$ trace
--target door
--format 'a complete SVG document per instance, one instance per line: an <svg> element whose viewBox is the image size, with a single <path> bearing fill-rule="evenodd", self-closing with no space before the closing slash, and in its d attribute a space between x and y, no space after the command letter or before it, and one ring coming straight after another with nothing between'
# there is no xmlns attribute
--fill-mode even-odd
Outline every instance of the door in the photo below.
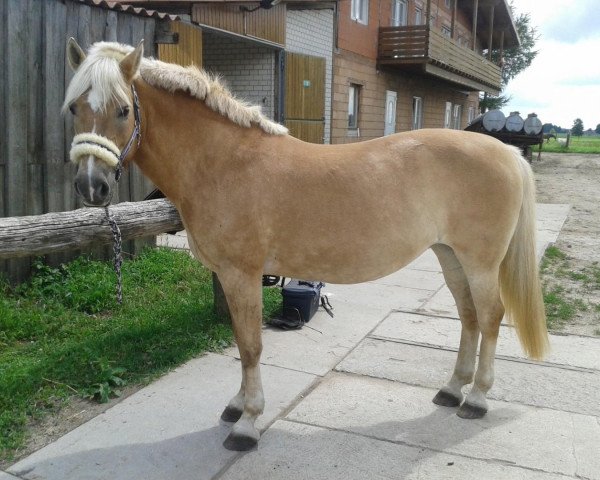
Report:
<svg viewBox="0 0 600 480"><path fill-rule="evenodd" d="M293 53L286 53L285 60L285 124L292 136L311 143L324 143L324 131L325 119L324 115L325 103L325 58Z"/></svg>
<svg viewBox="0 0 600 480"><path fill-rule="evenodd" d="M389 135L395 133L396 127L396 114L397 96L397 92L387 90L386 95L385 118L384 135Z"/></svg>

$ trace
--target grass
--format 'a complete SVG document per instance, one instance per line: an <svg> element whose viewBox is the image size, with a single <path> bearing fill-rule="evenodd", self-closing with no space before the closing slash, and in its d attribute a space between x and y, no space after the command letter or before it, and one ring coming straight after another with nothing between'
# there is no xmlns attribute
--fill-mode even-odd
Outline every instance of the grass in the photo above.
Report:
<svg viewBox="0 0 600 480"><path fill-rule="evenodd" d="M543 286L543 294L549 328L559 329L567 323L573 320L576 315L583 312L593 312L600 325L600 304L588 303L580 297L581 293L600 291L600 267L597 262L593 262L588 266L574 271L567 255L555 246L550 246L546 251L541 264L541 271L544 279ZM568 280L571 285L569 289L565 289L563 279ZM596 330L596 334L600 334L600 330Z"/></svg>
<svg viewBox="0 0 600 480"><path fill-rule="evenodd" d="M204 352L218 350L232 343L231 327L220 322L213 311L211 274L187 254L166 249L153 249L145 252L136 259L123 263L124 302L120 307L115 300L115 280L111 263L80 259L56 269L36 262L36 274L26 283L12 290L6 283L0 283L0 357L0 462L10 460L25 443L28 424L61 407L75 394L103 402L116 395L125 384L144 384L187 360ZM272 315L280 306L280 292L276 289L264 289L265 316Z"/></svg>
<svg viewBox="0 0 600 480"><path fill-rule="evenodd" d="M571 136L569 147L567 148L559 143L556 139L552 139L548 142L543 142L542 152L567 153L594 154L600 154L600 136L585 136L577 137ZM559 135L559 138L566 138L566 135ZM537 151L537 147L535 147L533 152Z"/></svg>

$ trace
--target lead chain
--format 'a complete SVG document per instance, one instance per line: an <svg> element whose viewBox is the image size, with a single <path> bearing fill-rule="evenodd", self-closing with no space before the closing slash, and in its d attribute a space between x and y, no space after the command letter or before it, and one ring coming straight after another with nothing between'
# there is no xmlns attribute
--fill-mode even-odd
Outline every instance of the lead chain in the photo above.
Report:
<svg viewBox="0 0 600 480"><path fill-rule="evenodd" d="M111 228L113 239L114 265L114 269L117 276L117 281L116 294L118 303L122 305L122 271L121 269L123 261L122 256L122 239L120 230L113 216L110 214L108 205L104 207L107 220Z"/></svg>

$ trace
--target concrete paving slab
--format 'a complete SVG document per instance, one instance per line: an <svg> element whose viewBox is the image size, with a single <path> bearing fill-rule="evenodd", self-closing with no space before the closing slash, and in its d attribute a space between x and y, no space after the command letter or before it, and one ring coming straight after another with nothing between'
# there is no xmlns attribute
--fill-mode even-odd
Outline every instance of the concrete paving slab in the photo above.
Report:
<svg viewBox="0 0 600 480"><path fill-rule="evenodd" d="M495 364L495 384L488 394L488 398L590 415L600 416L600 371L584 371L497 358ZM434 389L438 389L450 379L456 359L456 353L446 350L367 338L337 366L338 371L391 380Z"/></svg>
<svg viewBox="0 0 600 480"><path fill-rule="evenodd" d="M429 313L434 315L449 316L454 318L458 318L458 312L454 298L445 283L436 293L419 307L417 311L425 313Z"/></svg>
<svg viewBox="0 0 600 480"><path fill-rule="evenodd" d="M425 479L434 480L498 480L517 479L540 480L565 480L569 477L525 469L496 462L491 462L378 440L345 432L329 430L313 426L278 420L262 438L259 449L246 455L235 463L220 479L229 480L263 479L276 480L365 480L420 480Z"/></svg>
<svg viewBox="0 0 600 480"><path fill-rule="evenodd" d="M0 480L19 480L18 477L16 477L5 472L1 471L0 472Z"/></svg>
<svg viewBox="0 0 600 480"><path fill-rule="evenodd" d="M375 284L382 285L430 290L431 291L437 291L443 286L445 281L441 272L437 272L421 270L416 270L406 267L392 274L377 280L370 282Z"/></svg>
<svg viewBox="0 0 600 480"><path fill-rule="evenodd" d="M335 308L336 302L341 301L355 305L360 305L386 312L393 309L401 309L412 310L417 308L430 298L436 291L418 288L400 288L393 286L366 282L364 283L350 285L332 284L327 284L324 293L330 295L330 300Z"/></svg>
<svg viewBox="0 0 600 480"><path fill-rule="evenodd" d="M408 269L419 270L435 272L441 272L441 267L438 260L436 256L432 250L428 249L421 255L411 263L404 268Z"/></svg>
<svg viewBox="0 0 600 480"><path fill-rule="evenodd" d="M291 420L326 428L330 428L447 453L468 456L492 462L518 466L550 473L584 477L593 480L600 480L600 425L596 417L495 401L490 401L490 412L481 420L464 420L455 415L456 409L436 406L431 401L434 390L400 384L390 381L344 374L331 374L287 416Z"/></svg>
<svg viewBox="0 0 600 480"><path fill-rule="evenodd" d="M569 204L538 204L536 206L536 214L537 222L536 226L537 234L537 239L547 245L556 242L559 234L565 222L571 207Z"/></svg>
<svg viewBox="0 0 600 480"><path fill-rule="evenodd" d="M372 336L440 346L453 350L457 349L459 344L461 324L458 320L401 312L393 312L373 331ZM569 335L550 335L551 351L545 361L549 363L591 369L600 370L600 338ZM514 329L508 326L501 326L498 341L497 354L517 358L526 358L522 351Z"/></svg>
<svg viewBox="0 0 600 480"><path fill-rule="evenodd" d="M268 327L263 328L263 351L260 363L282 367L322 376L327 373L379 323L385 314L383 309L362 306L341 301L339 296L331 299L334 309L335 315L332 319L325 311L319 310L307 325L299 330L284 330ZM233 347L225 350L224 354L239 358L237 347Z"/></svg>
<svg viewBox="0 0 600 480"><path fill-rule="evenodd" d="M230 425L219 421L220 414L229 400L238 390L241 377L239 362L231 357L211 354L191 361L56 441L13 466L7 471L24 479L70 480L167 479L171 480L210 479L235 457L236 453L226 450L221 444L230 431ZM294 401L316 379L313 375L267 366L262 368L266 402L265 414L258 419L257 426L262 429Z"/></svg>

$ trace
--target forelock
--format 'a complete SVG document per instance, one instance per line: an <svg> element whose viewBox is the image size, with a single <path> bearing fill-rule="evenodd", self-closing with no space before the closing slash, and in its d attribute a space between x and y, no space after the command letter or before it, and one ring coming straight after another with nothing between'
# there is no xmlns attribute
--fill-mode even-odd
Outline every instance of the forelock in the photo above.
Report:
<svg viewBox="0 0 600 480"><path fill-rule="evenodd" d="M91 107L95 110L105 110L111 99L120 104L130 105L131 103L128 93L128 86L124 79L118 63L129 53L134 49L130 46L105 42L99 42L91 46L87 56L75 73L67 89L63 106L63 112L68 109L69 105L89 91Z"/></svg>

